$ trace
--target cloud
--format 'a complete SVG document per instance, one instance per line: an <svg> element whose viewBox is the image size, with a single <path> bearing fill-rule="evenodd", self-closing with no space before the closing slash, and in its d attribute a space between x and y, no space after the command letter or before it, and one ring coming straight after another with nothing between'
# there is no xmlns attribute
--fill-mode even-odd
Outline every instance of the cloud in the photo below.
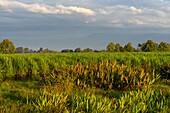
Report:
<svg viewBox="0 0 170 113"><path fill-rule="evenodd" d="M112 20L111 23L114 24L120 23L120 20Z"/></svg>
<svg viewBox="0 0 170 113"><path fill-rule="evenodd" d="M124 26L146 26L155 27L159 25L170 26L169 21L170 15L169 13L170 9L170 4L166 4L156 0L152 0L148 2L147 0L139 1L131 0L127 0L125 3L124 0L119 0L107 2L107 3L102 0L92 0L86 1L88 0L81 1L83 0L56 0L58 1L53 0L47 1L43 0L39 3L38 0L31 0L33 1L27 0L15 0L0 0L0 12L15 12L17 13L13 13L13 17L24 14L29 16L30 15L34 13L47 14L51 14L50 17L54 17L56 19L58 18L67 20L71 21L75 20L76 22L80 21L84 25L83 23L87 23L99 26L115 26L119 25ZM44 19L49 18L48 15L44 15ZM68 16L66 15L71 15L72 14L75 16ZM60 16L56 16L57 14L61 14ZM79 14L83 15L85 16L79 16L81 15ZM27 12L31 12L32 13L27 13ZM83 17L86 16L86 18Z"/></svg>
<svg viewBox="0 0 170 113"><path fill-rule="evenodd" d="M131 19L133 20L127 20L127 22L131 24L135 24L139 25L146 24L145 22L135 19Z"/></svg>
<svg viewBox="0 0 170 113"><path fill-rule="evenodd" d="M162 17L166 17L166 16L165 12L160 10L148 8L143 8L143 14L148 15L157 16Z"/></svg>
<svg viewBox="0 0 170 113"><path fill-rule="evenodd" d="M130 6L132 7L127 8L131 10L133 14L135 14L142 13L142 9L138 9L133 6Z"/></svg>
<svg viewBox="0 0 170 113"><path fill-rule="evenodd" d="M104 9L99 9L99 13L101 14L105 14L106 15L114 13L114 12L119 13L134 14L138 14L142 13L142 9L138 9L133 6L119 5L114 5L116 6L111 6L107 7Z"/></svg>
<svg viewBox="0 0 170 113"><path fill-rule="evenodd" d="M113 11L114 10L107 10L107 11L104 9L98 9L98 13L100 14L107 15L111 14Z"/></svg>
<svg viewBox="0 0 170 113"><path fill-rule="evenodd" d="M81 13L85 15L90 16L95 15L95 12L89 9L80 7L72 6L66 7L62 5L57 5L55 6L61 10L69 11L73 11L79 13Z"/></svg>
<svg viewBox="0 0 170 113"><path fill-rule="evenodd" d="M95 15L95 12L89 9L84 8L75 6L72 6L66 7L62 5L58 5L55 7L44 4L26 4L21 2L15 1L0 0L0 7L5 11L12 12L17 9L20 9L25 10L29 12L37 13L48 14L72 14L74 12L82 14L89 16Z"/></svg>

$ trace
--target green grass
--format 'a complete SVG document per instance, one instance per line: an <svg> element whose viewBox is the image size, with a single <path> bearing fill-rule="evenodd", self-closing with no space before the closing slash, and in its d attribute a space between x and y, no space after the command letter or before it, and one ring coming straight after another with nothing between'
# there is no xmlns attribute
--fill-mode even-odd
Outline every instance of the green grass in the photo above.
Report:
<svg viewBox="0 0 170 113"><path fill-rule="evenodd" d="M24 54L4 55L0 55L0 113L14 113L33 112L37 113L44 112L54 112L58 113L61 112L70 113L87 112L100 113L107 112L120 113L124 112L135 113L151 112L155 113L160 112L168 113L170 106L170 80L159 78L153 78L157 75L162 76L162 74L167 75L169 74L170 54L169 52L165 53L88 53L58 54L60 53L52 54ZM108 88L104 87L99 87L91 81L99 80L105 74L104 73L112 75L114 73L116 82L122 84L122 88L111 85L115 87L109 87L110 83L114 84L114 82L108 82L111 80L110 76L103 77L103 80L107 80ZM131 81L135 78L132 77L136 77L136 86L125 88L124 86L130 86ZM101 79L98 83L104 86L106 86ZM82 71L74 71L77 69L82 69ZM79 83L75 76L79 77ZM96 73L101 71L98 76ZM124 77L122 81L120 77ZM127 83L126 76L128 80L128 85ZM102 67L100 69L100 63ZM80 74L82 73L88 73L86 74Z"/></svg>
<svg viewBox="0 0 170 113"><path fill-rule="evenodd" d="M123 96L125 94L127 95L129 91L122 91L108 90L92 88L83 89L75 87L70 89L69 87L64 91L54 86L52 87L39 85L36 81L27 80L29 81L5 81L1 84L0 89L0 107L1 113L4 109L7 112L45 112L68 112L88 112L87 108L85 107L89 106L90 107L88 110L92 110L90 112L120 112L127 111L131 112L139 110L136 106L137 104L141 108L140 102L137 97L137 100L133 100L134 99L136 98L132 97L132 98L133 103L132 108L127 107L126 103L123 108L117 102L125 100L128 102L129 97L125 97L128 99L124 99ZM166 98L167 102L170 98L169 99L170 92L170 88L169 86L170 82L169 80L165 83L164 81L160 81L155 84L151 86L150 90L153 91L159 91L163 89L163 94ZM67 94L67 98L65 104L61 99L65 97L60 97L61 101L59 104L54 106L54 103L50 104L49 105L50 101L44 102L49 104L44 105L41 101L39 105L37 100L42 101L46 98L42 96L47 94L49 93L53 95L56 95L56 99L58 94L62 94L62 96L66 96ZM169 108L169 103L165 102L167 103L163 103L167 106L159 110L155 108L152 112L162 112L160 111L168 112ZM101 103L101 106L97 109L100 111L96 111L98 106L94 106L93 107L94 103ZM84 104L87 103L88 99L93 100L92 103L88 103L91 105ZM146 112L150 110L150 108L146 108ZM48 101L50 97L46 97ZM116 104L118 108L114 108ZM46 93L43 94L44 90L44 88ZM100 100L94 100L98 98ZM109 106L110 103L113 106ZM147 102L146 105L144 106L148 106ZM63 105L61 106L59 108L59 105ZM143 96L142 99L144 98ZM107 103L104 102L106 101ZM129 103L128 106L130 105ZM136 109L131 109L134 108Z"/></svg>

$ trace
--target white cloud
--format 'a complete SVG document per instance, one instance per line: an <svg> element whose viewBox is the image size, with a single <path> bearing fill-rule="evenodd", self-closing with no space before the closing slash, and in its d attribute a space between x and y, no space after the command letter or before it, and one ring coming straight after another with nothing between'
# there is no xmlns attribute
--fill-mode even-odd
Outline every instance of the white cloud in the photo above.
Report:
<svg viewBox="0 0 170 113"><path fill-rule="evenodd" d="M90 16L95 15L95 12L89 9L80 7L72 6L66 7L62 5L56 5L56 7L62 10L71 11L78 12L76 13L81 13L85 15Z"/></svg>
<svg viewBox="0 0 170 113"><path fill-rule="evenodd" d="M133 6L129 7L129 8L132 12L133 14L137 14L142 13L142 9L138 9Z"/></svg>
<svg viewBox="0 0 170 113"><path fill-rule="evenodd" d="M127 22L131 24L135 24L139 25L146 24L146 23L140 20L134 19L130 20L127 20Z"/></svg>
<svg viewBox="0 0 170 113"><path fill-rule="evenodd" d="M112 12L107 11L103 9L100 9L98 10L100 14L107 15L111 13Z"/></svg>
<svg viewBox="0 0 170 113"><path fill-rule="evenodd" d="M166 16L165 12L160 10L148 8L143 8L143 14L148 15L150 15L162 17L166 17Z"/></svg>
<svg viewBox="0 0 170 113"><path fill-rule="evenodd" d="M120 23L120 20L112 20L111 23L114 24Z"/></svg>
<svg viewBox="0 0 170 113"><path fill-rule="evenodd" d="M158 25L170 26L170 12L169 14L170 8L170 4L166 4L158 2L158 3L153 2L152 7L151 4L146 1L137 3L137 1L133 1L133 5L129 5L128 1L127 4L122 2L118 3L108 2L113 4L112 5L108 4L101 4L101 0L97 2L94 0L86 1L86 0L83 2L79 0L60 0L54 1L56 0L47 1L43 0L39 3L38 0L33 0L29 2L31 0L24 0L20 2L16 0L0 0L0 12L4 11L11 12L18 12L13 14L15 15L25 12L39 13L46 14L66 14L59 17L64 18L68 15L75 14L81 14L86 16L90 16L85 18L78 15L71 16L67 19L71 18L73 20L78 20L84 23L94 23L98 25L105 26L109 26L109 24L112 26L118 26L116 25L126 26L130 25L135 26L152 26L154 27ZM146 6L142 4L144 4L145 2ZM49 4L53 4L54 5L49 5Z"/></svg>
<svg viewBox="0 0 170 113"><path fill-rule="evenodd" d="M74 12L83 14L89 16L95 15L95 12L89 9L84 8L80 7L72 6L66 7L62 5L58 5L55 7L44 4L26 4L21 2L15 1L0 0L0 7L1 7L6 11L12 12L13 11L16 9L27 10L25 11L36 13L51 14L72 14Z"/></svg>

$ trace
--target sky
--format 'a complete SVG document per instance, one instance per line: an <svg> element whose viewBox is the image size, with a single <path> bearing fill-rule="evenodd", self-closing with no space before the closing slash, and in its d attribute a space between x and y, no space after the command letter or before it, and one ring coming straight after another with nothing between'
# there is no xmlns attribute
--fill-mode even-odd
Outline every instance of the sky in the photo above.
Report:
<svg viewBox="0 0 170 113"><path fill-rule="evenodd" d="M152 40L157 43L159 43L162 41L170 43L170 0L0 0L0 41L3 42L3 39L8 39L13 42L16 47L26 47L37 50L41 47L59 51L63 49L74 49L78 47L85 48L89 48L101 50L106 49L106 47L110 42L119 43L123 46L130 42L136 48L139 43L143 43L148 40Z"/></svg>

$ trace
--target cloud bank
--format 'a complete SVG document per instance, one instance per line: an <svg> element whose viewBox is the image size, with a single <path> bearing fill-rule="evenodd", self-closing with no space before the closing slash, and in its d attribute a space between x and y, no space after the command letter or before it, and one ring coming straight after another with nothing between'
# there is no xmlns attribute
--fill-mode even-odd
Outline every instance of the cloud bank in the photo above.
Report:
<svg viewBox="0 0 170 113"><path fill-rule="evenodd" d="M26 11L34 13L50 14L67 14L78 13L83 14L87 16L90 16L95 15L95 12L90 9L74 6L68 6L68 7L61 5L56 5L56 7L50 6L51 5L41 4L36 3L34 4L26 4L21 2L15 1L0 0L0 5L1 9L4 9L4 11L7 11L12 13L15 9L25 10Z"/></svg>
<svg viewBox="0 0 170 113"><path fill-rule="evenodd" d="M170 12L169 14L170 8L170 3L166 0L151 0L149 1L145 0L141 1L127 0L126 2L123 0L113 0L115 1L110 0L106 1L100 0L88 0L90 1L82 0L64 0L66 1L60 0L57 1L53 0L48 1L42 0L34 0L34 1L30 3L29 0L23 0L23 2L16 0L0 0L0 12L6 12L13 13L13 15L22 14L22 13L30 15L33 13L44 14L51 14L55 16L57 19L56 15L60 15L60 18L74 19L80 21L82 21L82 25L84 23L91 25L89 24L94 24L100 26L125 27L140 27L138 26L145 27L170 27ZM69 17L67 16L65 15L69 15ZM84 15L83 17L81 16Z"/></svg>

